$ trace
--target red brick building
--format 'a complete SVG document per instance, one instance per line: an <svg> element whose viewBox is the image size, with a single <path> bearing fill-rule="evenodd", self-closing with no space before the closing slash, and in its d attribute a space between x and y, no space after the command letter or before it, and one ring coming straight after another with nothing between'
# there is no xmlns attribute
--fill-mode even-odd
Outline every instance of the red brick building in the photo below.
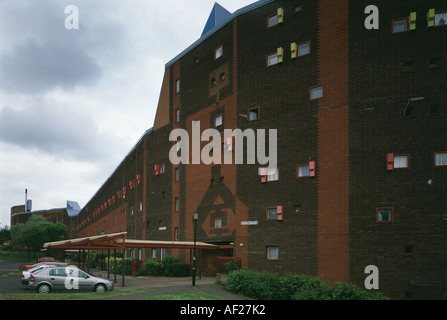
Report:
<svg viewBox="0 0 447 320"><path fill-rule="evenodd" d="M442 293L447 277L447 199L447 91L446 64L447 6L445 1L376 1L378 30L365 27L367 1L329 0L312 1L266 0L256 2L231 14L216 4L200 39L167 63L154 125L140 140L70 225L72 237L127 231L130 239L184 241L193 241L193 210L199 210L197 240L220 245L222 249L202 256L204 272L212 274L218 270L219 257L238 259L243 267L282 273L308 273L364 286L365 267L376 265L380 272L380 291L397 298L418 298ZM224 129L277 130L277 169L260 175L262 164L172 164L168 155L176 143L168 138L173 129L184 129L191 136L199 120L201 133L210 127L221 133L223 157L235 151L224 138ZM141 250L132 254L141 260L173 253L189 261L190 256L181 251L160 250ZM199 148L208 155L217 151L209 147L209 141L202 141Z"/></svg>

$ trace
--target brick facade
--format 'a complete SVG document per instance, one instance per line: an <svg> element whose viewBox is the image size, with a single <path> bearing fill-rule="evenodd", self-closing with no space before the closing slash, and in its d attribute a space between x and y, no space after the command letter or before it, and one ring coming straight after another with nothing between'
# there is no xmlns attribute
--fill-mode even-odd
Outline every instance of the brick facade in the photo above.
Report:
<svg viewBox="0 0 447 320"><path fill-rule="evenodd" d="M441 44L447 33L447 27L426 27L426 15L428 9L447 10L443 1L375 1L380 13L380 30L367 30L364 26L366 1L329 0L279 1L259 1L236 14L232 18L167 64L154 127L147 132L70 225L72 238L127 230L130 239L177 240L193 241L194 224L191 212L199 210L197 240L223 245L223 250L203 256L206 272L215 272L221 256L237 258L242 267L284 273L294 272L321 275L330 280L350 282L363 286L366 277L364 270L369 265L376 265L380 271L380 291L397 298L422 297L421 284L435 287L446 281L447 259L445 253L447 214L446 210L447 168L434 165L434 153L447 151L445 78L447 47ZM175 142L168 140L172 129L183 128L192 136L195 121L200 121L200 132L214 127L214 121L221 114L224 124L216 128L223 139L223 129L277 129L278 180L264 182L259 174L260 164L170 164L169 153ZM409 16L412 11L417 12L417 29L401 34L392 34L391 20ZM387 154L408 155L410 166L405 169L387 170ZM299 166L315 164L315 174L304 177L298 177ZM391 208L392 222L378 221L379 208ZM269 56L277 52L282 47L284 54L281 63L268 66ZM291 43L308 46L308 51L295 57L291 55ZM268 219L268 208L282 208L282 220ZM284 14L284 21L270 28L267 20L279 12ZM188 262L191 255L180 250L173 250L165 254L176 254ZM322 86L322 96L312 100L313 89ZM405 109L409 98L425 97L410 104L411 112ZM143 259L150 259L154 252L142 252ZM200 142L200 150L207 148L210 141ZM258 118L249 119L250 110L255 110ZM222 48L222 57L215 58L217 48Z"/></svg>

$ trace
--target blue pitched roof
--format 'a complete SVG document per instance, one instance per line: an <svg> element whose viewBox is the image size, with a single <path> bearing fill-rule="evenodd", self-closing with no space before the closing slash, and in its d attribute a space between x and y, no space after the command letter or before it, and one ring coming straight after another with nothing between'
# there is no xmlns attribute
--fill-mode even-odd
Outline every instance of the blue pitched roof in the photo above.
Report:
<svg viewBox="0 0 447 320"><path fill-rule="evenodd" d="M231 15L231 13L219 4L216 2L211 12L204 29L202 33L201 37L213 29L223 21Z"/></svg>
<svg viewBox="0 0 447 320"><path fill-rule="evenodd" d="M237 17L267 4L268 4L273 2L277 0L259 0L238 10L232 14L228 15L223 19L221 15L219 20L214 20L217 24L205 33L196 41L191 45L179 54L165 65L165 68L169 68L171 66L185 55L204 41L209 37L228 23ZM207 25L204 30L207 29Z"/></svg>
<svg viewBox="0 0 447 320"><path fill-rule="evenodd" d="M77 216L80 213L81 209L78 203L73 201L67 201L67 207L66 209L69 217Z"/></svg>

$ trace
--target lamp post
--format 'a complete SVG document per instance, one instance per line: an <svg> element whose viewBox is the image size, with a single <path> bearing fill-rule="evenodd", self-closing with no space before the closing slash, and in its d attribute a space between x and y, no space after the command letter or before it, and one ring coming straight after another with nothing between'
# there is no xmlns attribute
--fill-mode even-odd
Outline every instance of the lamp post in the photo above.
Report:
<svg viewBox="0 0 447 320"><path fill-rule="evenodd" d="M193 273L192 282L192 286L195 286L196 267L196 226L198 218L198 211L197 209L193 211L194 229L194 240L193 259Z"/></svg>

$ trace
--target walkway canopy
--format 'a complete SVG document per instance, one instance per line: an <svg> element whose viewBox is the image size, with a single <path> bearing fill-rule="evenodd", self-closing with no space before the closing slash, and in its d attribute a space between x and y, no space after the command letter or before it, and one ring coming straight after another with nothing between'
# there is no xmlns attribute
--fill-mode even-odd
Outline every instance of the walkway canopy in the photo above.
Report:
<svg viewBox="0 0 447 320"><path fill-rule="evenodd" d="M194 242L178 241L163 241L126 239L127 232L120 233L108 234L82 238L45 243L42 248L45 250L69 250L88 251L88 269L89 267L90 256L89 254L91 250L106 250L110 253L111 250L122 250L138 248L159 248L182 249L194 249ZM221 248L221 246L200 242L195 242L195 248L198 249L215 250ZM123 262L122 276L123 288L124 286L124 264ZM116 271L115 273L115 283L116 281Z"/></svg>

